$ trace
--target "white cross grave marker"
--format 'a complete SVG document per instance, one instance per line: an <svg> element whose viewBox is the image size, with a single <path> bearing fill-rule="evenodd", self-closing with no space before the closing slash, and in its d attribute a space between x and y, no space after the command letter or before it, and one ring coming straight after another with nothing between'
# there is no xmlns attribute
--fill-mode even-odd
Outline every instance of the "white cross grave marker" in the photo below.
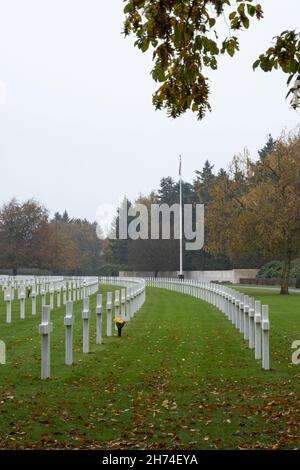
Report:
<svg viewBox="0 0 300 470"><path fill-rule="evenodd" d="M107 295L106 311L107 321L107 335L108 337L112 336L112 292L108 292Z"/></svg>
<svg viewBox="0 0 300 470"><path fill-rule="evenodd" d="M102 344L102 294L98 294L97 297L96 316L96 344Z"/></svg>
<svg viewBox="0 0 300 470"><path fill-rule="evenodd" d="M117 290L115 292L115 300L114 304L115 308L114 317L115 318L119 317L120 303L120 292L121 291ZM115 323L115 330L117 330L117 327Z"/></svg>
<svg viewBox="0 0 300 470"><path fill-rule="evenodd" d="M49 291L50 293L50 309L53 310L54 306L54 288L53 283L50 283Z"/></svg>
<svg viewBox="0 0 300 470"><path fill-rule="evenodd" d="M268 305L263 305L262 308L262 365L263 369L268 370L270 369L270 361L269 340L269 332L270 328L269 319L269 309Z"/></svg>
<svg viewBox="0 0 300 470"><path fill-rule="evenodd" d="M65 284L64 283L63 290L63 305L66 305L67 297L67 289Z"/></svg>
<svg viewBox="0 0 300 470"><path fill-rule="evenodd" d="M126 290L127 289L123 288L121 290L121 317L124 321L126 318Z"/></svg>
<svg viewBox="0 0 300 470"><path fill-rule="evenodd" d="M42 308L42 322L39 326L39 332L41 336L41 379L43 380L51 377L50 368L50 338L53 327L52 323L50 321L50 306L45 306L45 304Z"/></svg>
<svg viewBox="0 0 300 470"><path fill-rule="evenodd" d="M82 314L83 324L83 353L89 353L89 322L90 316L89 301L89 297L85 297L83 301L83 310Z"/></svg>
<svg viewBox="0 0 300 470"><path fill-rule="evenodd" d="M59 287L57 287L57 308L60 308L61 306L61 288Z"/></svg>
<svg viewBox="0 0 300 470"><path fill-rule="evenodd" d="M36 286L34 283L31 294L32 308L32 315L35 316L36 316L36 294L37 296L36 290Z"/></svg>
<svg viewBox="0 0 300 470"><path fill-rule="evenodd" d="M249 339L249 297L250 296L246 295L244 297L244 339L247 340Z"/></svg>
<svg viewBox="0 0 300 470"><path fill-rule="evenodd" d="M22 285L20 288L19 292L20 308L20 317L23 321L25 318L25 305L26 293L26 289L25 285Z"/></svg>
<svg viewBox="0 0 300 470"><path fill-rule="evenodd" d="M261 302L259 301L255 301L255 318L254 316L255 324L255 359L261 359L262 352L261 349L262 336L261 331Z"/></svg>
<svg viewBox="0 0 300 470"><path fill-rule="evenodd" d="M249 301L249 315L248 313L249 319L249 347L250 349L254 349L255 347L255 332L254 319L255 311L254 306L255 306L254 302L255 302L253 298L250 298Z"/></svg>
<svg viewBox="0 0 300 470"><path fill-rule="evenodd" d="M6 315L6 321L7 323L11 323L12 320L11 315L11 296L12 298L11 290L12 292L11 286L7 286L5 290L5 294L4 299L6 303L7 310Z"/></svg>
<svg viewBox="0 0 300 470"><path fill-rule="evenodd" d="M67 303L66 301L66 314L64 318L64 324L66 328L65 343L65 364L68 365L72 365L73 363L73 327L74 323L73 310L73 303L72 301L68 301Z"/></svg>

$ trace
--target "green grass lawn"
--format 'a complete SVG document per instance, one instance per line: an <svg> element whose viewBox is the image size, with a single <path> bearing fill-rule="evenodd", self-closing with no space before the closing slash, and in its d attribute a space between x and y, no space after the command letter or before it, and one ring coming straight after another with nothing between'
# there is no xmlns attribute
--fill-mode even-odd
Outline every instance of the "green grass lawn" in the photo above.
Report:
<svg viewBox="0 0 300 470"><path fill-rule="evenodd" d="M95 312L96 296L91 297L91 354L82 354L82 302L77 303L75 309L74 366L64 366L64 308L54 310L52 314L54 329L52 336L52 379L40 381L40 337L38 333L40 318L40 304L37 317L32 319L29 305L25 322L19 319L18 303L14 303L13 322L10 326L5 323L6 312L1 291L0 298L0 338L7 343L7 365L0 367L0 448L173 449L207 449L300 448L300 366L291 365L291 343L300 337L300 295L284 296L271 292L251 289L250 295L270 305L271 337L271 372L262 371L260 361L254 361L254 352L249 350L246 342L225 316L210 305L188 296L148 287L146 304L130 323L124 326L122 337L104 338L104 345L95 345ZM103 293L114 288L102 287ZM104 315L103 331L106 332Z"/></svg>

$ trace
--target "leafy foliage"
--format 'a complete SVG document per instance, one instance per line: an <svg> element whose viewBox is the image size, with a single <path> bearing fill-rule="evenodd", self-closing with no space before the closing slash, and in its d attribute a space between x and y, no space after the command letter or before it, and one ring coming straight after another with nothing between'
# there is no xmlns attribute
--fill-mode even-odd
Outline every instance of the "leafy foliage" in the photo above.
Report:
<svg viewBox="0 0 300 470"><path fill-rule="evenodd" d="M281 69L288 77L287 84L290 85L293 79L298 79L300 76L300 33L298 33L294 30L290 31L285 31L278 36L274 38L274 45L267 50L265 54L260 55L259 59L254 63L253 67L255 70L258 66L265 72L270 72L275 69L276 70ZM298 106L298 99L295 100L295 93L300 93L300 85L297 80L297 85L292 85L288 92L287 97L292 94L293 96L291 103L292 107L297 108Z"/></svg>
<svg viewBox="0 0 300 470"><path fill-rule="evenodd" d="M298 278L300 275L300 259L298 258L294 260L293 260L291 264L291 277L294 278Z"/></svg>
<svg viewBox="0 0 300 470"><path fill-rule="evenodd" d="M239 42L235 32L250 28L250 21L255 18L259 20L264 16L261 5L251 0L124 0L125 4L124 11L125 15L124 32L125 36L132 34L136 37L135 44L143 53L152 47L154 66L151 73L154 80L160 85L153 97L153 103L156 109L166 108L169 116L176 118L190 109L197 114L198 119L202 119L211 108L209 101L210 92L208 79L205 75L205 69L217 70L218 64L219 55L227 54L232 58L239 49ZM277 37L275 45L259 57L253 68L261 67L265 71L270 71L274 68L279 68L289 75L289 83L300 71L300 46L299 35L294 31L286 31ZM229 29L229 37L221 37L220 19L225 21ZM294 86L289 93L296 91Z"/></svg>
<svg viewBox="0 0 300 470"><path fill-rule="evenodd" d="M16 199L12 199L9 203L3 205L0 215L0 263L6 267L12 268L15 274L18 267L30 262L31 266L40 267L40 262L45 253L44 248L44 239L47 231L48 215L48 211L41 205L33 200L28 200L23 203L19 203Z"/></svg>
<svg viewBox="0 0 300 470"><path fill-rule="evenodd" d="M256 277L259 279L279 278L281 276L282 268L282 262L280 261L271 261L262 266L262 267L259 271Z"/></svg>
<svg viewBox="0 0 300 470"><path fill-rule="evenodd" d="M283 266L283 265L282 261L271 261L262 266L257 275L257 278L260 279L276 278L280 278L282 272ZM292 260L291 265L290 274L290 278L293 278L300 279L300 260L299 258Z"/></svg>
<svg viewBox="0 0 300 470"><path fill-rule="evenodd" d="M21 203L14 199L0 208L0 266L5 268L12 269L13 273L21 272L20 268L24 268L33 269L35 273L39 270L63 274L97 274L102 262L102 245L96 234L96 226L86 220L71 219L66 211L62 214L56 212L53 219L49 221L49 215L47 209L39 203L33 200L29 200Z"/></svg>
<svg viewBox="0 0 300 470"><path fill-rule="evenodd" d="M247 155L242 159L235 159L232 166L233 170L231 174L216 183L212 192L213 198L207 220L210 235L209 246L213 253L225 253L229 256L237 255L242 253L253 256L258 254L262 257L276 256L283 261L282 274L282 293L288 293L288 281L291 270L291 260L300 254L300 200L299 196L300 192L300 135L284 136L276 142L273 151L257 162L251 161Z"/></svg>

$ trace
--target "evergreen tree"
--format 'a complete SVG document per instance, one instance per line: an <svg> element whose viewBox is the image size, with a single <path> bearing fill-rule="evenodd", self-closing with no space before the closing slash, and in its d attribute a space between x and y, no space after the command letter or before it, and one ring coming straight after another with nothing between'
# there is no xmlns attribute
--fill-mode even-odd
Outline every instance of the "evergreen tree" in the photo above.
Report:
<svg viewBox="0 0 300 470"><path fill-rule="evenodd" d="M53 219L52 218L51 222L56 223L60 223L62 221L62 217L60 213L59 212L55 212Z"/></svg>
<svg viewBox="0 0 300 470"><path fill-rule="evenodd" d="M215 176L213 172L214 165L207 160L206 159L202 170L197 170L195 171L197 178L194 182L195 192L197 193L199 201L204 204L208 204L211 200L210 193L210 188L215 179Z"/></svg>
<svg viewBox="0 0 300 470"><path fill-rule="evenodd" d="M66 223L64 224L70 223L70 219L67 211L65 210L63 214L61 219L62 223Z"/></svg>
<svg viewBox="0 0 300 470"><path fill-rule="evenodd" d="M178 197L179 199L179 190L178 186L170 176L161 179L160 184L160 186L158 190L159 202L161 204L166 204L171 205L177 202L179 202Z"/></svg>
<svg viewBox="0 0 300 470"><path fill-rule="evenodd" d="M221 167L217 175L217 178L220 179L224 178L228 176L226 170L225 170L222 168Z"/></svg>
<svg viewBox="0 0 300 470"><path fill-rule="evenodd" d="M276 142L273 138L271 134L268 135L268 140L262 149L258 151L259 156L261 161L263 161L266 156L270 154L271 154L275 147Z"/></svg>

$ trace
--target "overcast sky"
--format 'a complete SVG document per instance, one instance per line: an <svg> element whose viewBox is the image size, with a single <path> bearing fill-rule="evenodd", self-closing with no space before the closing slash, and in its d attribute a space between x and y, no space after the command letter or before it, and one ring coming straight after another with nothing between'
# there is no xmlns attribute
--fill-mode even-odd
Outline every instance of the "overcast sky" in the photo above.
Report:
<svg viewBox="0 0 300 470"><path fill-rule="evenodd" d="M123 0L0 0L0 80L3 100L4 83L7 90L6 102L0 105L0 157L1 179L0 202L4 202L15 196L21 200L33 197L42 202L52 211L67 209L71 216L84 217L94 221L97 207L104 203L115 203L123 193L132 198L158 187L160 178L169 175L178 178L178 154L183 154L183 178L188 181L193 179L195 169L200 169L207 158L218 167L227 165L232 156L247 146L253 157L264 144L269 133L276 137L283 128L294 129L300 122L299 114L289 108L289 103L285 101L286 89L286 77L279 73L266 74L252 71L252 63L270 44L271 38L286 29L299 28L300 0L262 0L266 18L241 36L241 51L235 59L223 59L217 72L210 73L213 111L200 123L191 112L176 120L168 119L164 111L157 112L152 108L151 97L155 87L150 76L151 54L142 54L132 46L132 42L121 35L123 16Z"/></svg>

